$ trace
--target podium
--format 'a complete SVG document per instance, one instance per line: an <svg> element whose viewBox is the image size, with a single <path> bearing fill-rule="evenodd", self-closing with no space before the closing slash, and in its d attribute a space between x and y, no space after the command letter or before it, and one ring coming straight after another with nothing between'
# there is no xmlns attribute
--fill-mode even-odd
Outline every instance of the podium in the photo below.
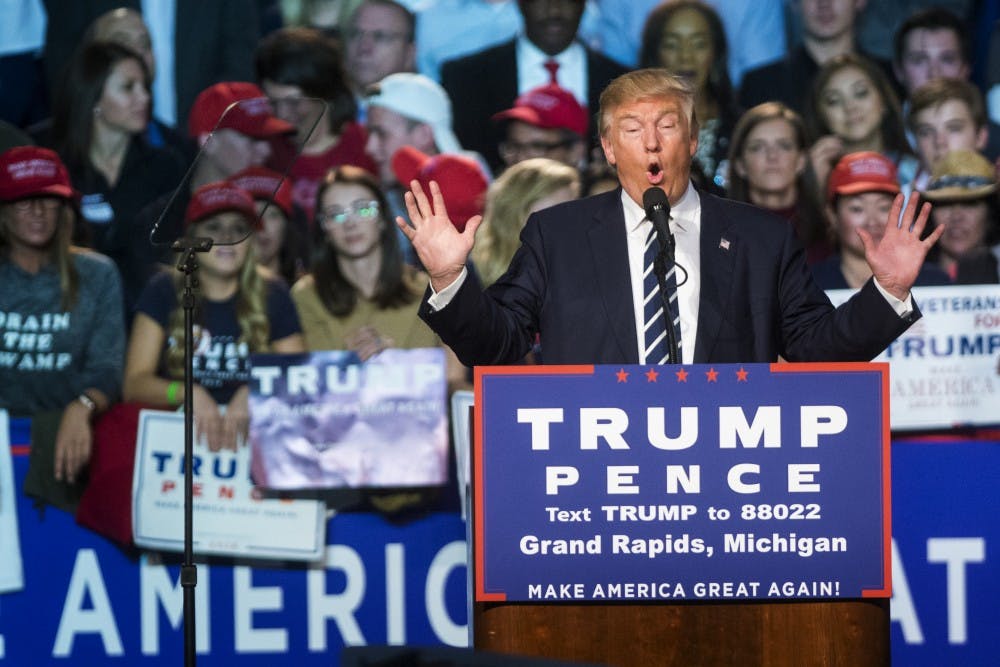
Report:
<svg viewBox="0 0 1000 667"><path fill-rule="evenodd" d="M474 428L472 556L471 560L473 645L478 650L602 665L888 666L890 574L888 376L883 364L684 366L688 386L652 385L647 367L580 367L477 370ZM747 535L735 516L723 521L726 538L711 534L718 527L696 518L727 507L757 532ZM660 596L610 596L611 591L632 590L611 582L660 582ZM698 408L699 435L684 437L691 423L678 415L678 399ZM820 507L813 522L778 508L799 505ZM658 539L671 543L666 553L629 553ZM615 507L660 508L662 520L640 521L643 511ZM683 484L683 473L698 469L702 486ZM708 478L728 468L728 485ZM741 553L748 541L766 553ZM627 393L615 385L638 381ZM654 381L674 378L665 368ZM789 433L788 425L798 421L802 429ZM692 552L699 540L705 544L700 555ZM703 391L691 385L708 377ZM853 465L863 469L844 477ZM547 539L549 553L538 546Z"/></svg>
<svg viewBox="0 0 1000 667"><path fill-rule="evenodd" d="M886 667L890 664L888 599L733 603L609 604L474 603L473 609L474 647L483 650L624 667L679 666L804 667L814 665L856 667Z"/></svg>

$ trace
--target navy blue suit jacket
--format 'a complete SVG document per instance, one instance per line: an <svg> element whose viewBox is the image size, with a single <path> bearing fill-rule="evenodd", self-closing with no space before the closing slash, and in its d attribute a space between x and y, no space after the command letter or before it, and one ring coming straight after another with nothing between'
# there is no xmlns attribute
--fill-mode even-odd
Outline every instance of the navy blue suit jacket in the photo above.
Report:
<svg viewBox="0 0 1000 667"><path fill-rule="evenodd" d="M522 233L520 246L506 274L484 292L475 278L466 279L449 305L435 312L424 299L420 315L467 366L518 363L531 348L536 333L540 334L542 359L551 364L636 364L639 360L627 251L624 215L618 190L559 205L531 215ZM919 317L919 311L901 319L870 280L853 298L835 310L813 280L803 250L787 222L757 208L701 192L701 283L694 363L774 362L779 355L790 361L839 361L872 359Z"/></svg>

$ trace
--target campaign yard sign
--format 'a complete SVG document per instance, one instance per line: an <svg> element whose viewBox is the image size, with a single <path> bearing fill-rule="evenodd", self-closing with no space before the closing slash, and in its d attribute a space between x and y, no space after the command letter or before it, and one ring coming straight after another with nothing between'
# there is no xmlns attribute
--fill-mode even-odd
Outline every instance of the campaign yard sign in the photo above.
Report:
<svg viewBox="0 0 1000 667"><path fill-rule="evenodd" d="M889 597L891 590L888 376L886 364L752 364L748 365L503 367L476 369L474 469L474 589L476 601L650 601Z"/></svg>
<svg viewBox="0 0 1000 667"><path fill-rule="evenodd" d="M893 430L919 430L951 428L955 426L986 426L1000 424L1000 338L1000 285L955 285L931 287L915 287L911 292L923 316L885 349L874 361L887 361L891 369L891 424ZM832 290L827 293L835 305L848 300L855 290Z"/></svg>
<svg viewBox="0 0 1000 667"><path fill-rule="evenodd" d="M194 553L298 561L319 561L323 556L325 544L326 505L318 500L262 497L250 478L250 452L243 444L234 451L210 451L206 444L198 442L192 454L193 545ZM180 552L184 551L183 520L185 471L183 413L143 410L140 414L133 482L133 534L136 545L147 549Z"/></svg>
<svg viewBox="0 0 1000 667"><path fill-rule="evenodd" d="M291 355L254 354L250 392L250 438L252 455L252 476L258 486L282 490L367 487L412 487L442 485L448 481L448 450L445 357L442 348L388 349L362 363L352 351L325 351Z"/></svg>

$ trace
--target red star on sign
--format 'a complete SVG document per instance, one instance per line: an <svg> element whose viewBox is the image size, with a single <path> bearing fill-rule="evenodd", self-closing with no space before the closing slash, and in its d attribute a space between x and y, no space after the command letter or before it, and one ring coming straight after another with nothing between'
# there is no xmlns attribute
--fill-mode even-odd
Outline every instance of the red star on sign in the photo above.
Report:
<svg viewBox="0 0 1000 667"><path fill-rule="evenodd" d="M651 368L645 374L648 382L656 382L659 374L655 369Z"/></svg>
<svg viewBox="0 0 1000 667"><path fill-rule="evenodd" d="M742 367L736 372L737 380L739 382L747 382L748 372Z"/></svg>
<svg viewBox="0 0 1000 667"><path fill-rule="evenodd" d="M629 373L622 368L616 374L618 384L619 383L626 383Z"/></svg>
<svg viewBox="0 0 1000 667"><path fill-rule="evenodd" d="M717 382L718 372L713 369L715 368L710 368L710 370L706 372L707 381L712 383Z"/></svg>
<svg viewBox="0 0 1000 667"><path fill-rule="evenodd" d="M682 382L686 383L687 380L688 372L682 368L675 373L678 382Z"/></svg>

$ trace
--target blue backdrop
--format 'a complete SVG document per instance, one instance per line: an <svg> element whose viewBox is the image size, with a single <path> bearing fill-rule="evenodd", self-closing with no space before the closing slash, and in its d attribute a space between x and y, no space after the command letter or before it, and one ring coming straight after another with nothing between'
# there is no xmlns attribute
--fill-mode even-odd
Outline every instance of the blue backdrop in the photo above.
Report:
<svg viewBox="0 0 1000 667"><path fill-rule="evenodd" d="M199 568L200 624L205 626L200 665L272 665L276 663L334 666L345 644L465 645L467 633L465 528L457 513L437 513L399 526L373 514L339 514L328 523L328 564L323 568L279 567L272 563L241 564L219 558ZM1000 595L1000 565L996 553L1000 532L996 506L1000 484L1000 440L934 442L896 441L893 445L894 592L891 629L893 664L901 666L996 665L996 602ZM0 665L177 665L182 663L181 592L176 586L178 567L130 558L105 539L77 526L70 515L51 509L40 519L29 500L19 496L18 508L26 587L23 591L0 596ZM19 488L27 467L27 455L13 457ZM22 423L11 442L27 442Z"/></svg>

